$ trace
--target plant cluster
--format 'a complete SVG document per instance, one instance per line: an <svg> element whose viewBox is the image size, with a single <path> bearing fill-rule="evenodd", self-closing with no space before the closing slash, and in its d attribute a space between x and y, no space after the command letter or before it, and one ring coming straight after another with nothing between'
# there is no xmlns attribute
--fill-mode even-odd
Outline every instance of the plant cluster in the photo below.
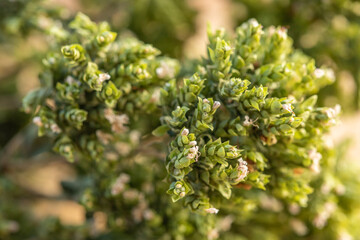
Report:
<svg viewBox="0 0 360 240"><path fill-rule="evenodd" d="M40 136L47 135L54 140L54 150L73 163L78 172L78 180L62 183L65 192L84 206L87 220L84 227L77 230L76 239L294 239L305 236L309 239L344 239L358 234L352 224L356 221L356 193L347 190L356 180L342 174L335 155L324 134L336 123L339 108L318 107L316 94L320 89L334 81L334 75L331 69L316 67L313 59L292 48L292 41L282 27L263 28L256 20L249 20L236 29L236 34L232 37L222 30L208 31L209 40L207 56L200 60L192 77L178 78L180 66L177 60L160 56L160 50L133 38L117 37L106 22L96 23L80 12L68 27L58 27L54 48L43 61L44 69L40 75L41 88L29 93L23 100L23 110L31 114ZM94 228L99 217L105 220L105 228ZM6 234L20 239L21 225L18 230Z"/></svg>
<svg viewBox="0 0 360 240"><path fill-rule="evenodd" d="M337 101L341 103L344 110L349 112L359 108L360 84L358 66L357 67L359 53L358 44L360 37L360 6L358 1L350 0L311 1L311 0L300 1L292 0L288 1L284 0L262 1L261 5L257 2L249 0L236 0L232 2L237 5L246 13L244 18L255 18L267 27L273 24L287 26L289 29L289 34L294 40L295 46L304 49L305 53L316 59L317 63L330 65L336 72L337 80L335 84L320 92L320 98L321 102L333 102L335 98L329 99L328 93L332 91L332 97L336 96Z"/></svg>

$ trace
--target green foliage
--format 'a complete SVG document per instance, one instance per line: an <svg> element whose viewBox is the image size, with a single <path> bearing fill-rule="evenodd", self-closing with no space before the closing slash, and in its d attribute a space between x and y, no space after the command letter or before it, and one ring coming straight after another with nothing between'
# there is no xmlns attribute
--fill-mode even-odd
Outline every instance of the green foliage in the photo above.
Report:
<svg viewBox="0 0 360 240"><path fill-rule="evenodd" d="M338 81L333 85L320 92L320 99L322 103L332 101L327 98L329 92L332 92L332 96L337 98L337 102L340 102L346 111L352 111L359 108L360 85L358 68L359 56L358 44L360 37L360 22L359 5L358 1L352 0L345 0L337 1L333 0L325 1L318 1L306 0L302 1L290 0L276 0L266 1L238 0L234 0L233 4L243 10L244 14L236 14L236 17L241 16L239 20L241 22L248 18L255 18L267 27L273 24L287 26L289 31L289 35L294 39L295 46L302 48L306 53L315 58L318 64L324 64L332 66L336 73Z"/></svg>
<svg viewBox="0 0 360 240"><path fill-rule="evenodd" d="M309 166L317 167L323 143L322 136L335 121L335 110L328 108L318 108L313 106L316 101L316 92L325 84L333 83L334 79L331 70L315 68L314 61L301 53L293 50L285 29L271 27L263 31L260 25L253 19L238 27L235 40L227 40L223 31L209 32L208 56L198 68L199 70L192 78L184 80L183 85L179 89L173 84L163 89L162 104L165 114L162 120L171 132L177 135L170 145L170 153L167 158L167 168L171 181L170 194L176 181L185 181L193 191L178 196L185 197L185 203L193 208L205 211L215 205L221 207L220 195L228 200L231 196L233 187L247 186L264 190L282 200L303 206L307 206L308 196L312 191L310 173L304 174L300 177L293 174L293 169L300 168L309 173ZM243 197L243 192L233 197ZM197 95L199 100L191 97Z"/></svg>
<svg viewBox="0 0 360 240"><path fill-rule="evenodd" d="M292 48L292 40L287 36L286 29L271 27L264 29L253 19L238 27L235 38L228 38L224 30L208 31L209 40L207 57L203 58L192 77L181 79L178 75L180 67L176 60L160 56L160 50L133 38L117 37L110 29L107 23L96 23L80 12L67 28L60 28L53 49L43 61L44 69L40 76L41 88L30 93L23 101L24 110L31 113L40 135L47 135L54 140L54 150L65 157L77 167L78 177L76 181L62 183L65 192L85 207L87 219L79 238L94 239L295 239L305 235L307 239L337 239L348 234L356 236L358 230L351 227L357 215L345 206L350 203L358 211L356 202L358 193L344 192L341 187L351 181L341 171L333 149L326 144L325 133L336 123L339 108L318 107L316 94L324 86L335 81L332 69L316 68L314 60ZM106 230L97 232L87 230L99 212L106 217ZM152 137L151 132L156 136L169 135L170 139L167 150L168 137ZM45 236L53 237L54 232Z"/></svg>

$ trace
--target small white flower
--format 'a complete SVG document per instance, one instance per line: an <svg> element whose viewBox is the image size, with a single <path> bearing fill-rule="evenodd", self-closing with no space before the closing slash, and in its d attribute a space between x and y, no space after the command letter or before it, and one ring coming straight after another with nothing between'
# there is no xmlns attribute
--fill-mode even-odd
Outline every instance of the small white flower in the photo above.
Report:
<svg viewBox="0 0 360 240"><path fill-rule="evenodd" d="M77 81L71 76L67 76L65 80L65 82L69 84L70 85L71 85Z"/></svg>
<svg viewBox="0 0 360 240"><path fill-rule="evenodd" d="M184 192L182 192L178 195L181 197L185 197L186 193Z"/></svg>
<svg viewBox="0 0 360 240"><path fill-rule="evenodd" d="M328 203L325 203L322 211L318 213L314 219L313 220L313 224L316 228L321 229L326 225L327 221L331 215L336 209L336 205L335 204L331 202L326 202Z"/></svg>
<svg viewBox="0 0 360 240"><path fill-rule="evenodd" d="M187 156L188 159L192 159L195 158L195 154L191 153L190 152Z"/></svg>
<svg viewBox="0 0 360 240"><path fill-rule="evenodd" d="M238 168L241 172L237 179L236 180L236 181L240 181L244 179L247 175L249 171L248 170L247 162L245 161L241 158L239 159L238 160L239 164Z"/></svg>
<svg viewBox="0 0 360 240"><path fill-rule="evenodd" d="M38 116L33 118L33 123L39 127L43 126L43 124L41 118Z"/></svg>
<svg viewBox="0 0 360 240"><path fill-rule="evenodd" d="M283 209L283 205L280 201L273 197L265 195L261 195L260 200L260 204L261 208L262 208L269 211L276 212L281 212Z"/></svg>
<svg viewBox="0 0 360 240"><path fill-rule="evenodd" d="M255 28L259 26L259 24L257 20L255 19L250 19L249 22L250 26L254 27Z"/></svg>
<svg viewBox="0 0 360 240"><path fill-rule="evenodd" d="M327 117L331 119L336 117L336 113L335 109L330 108L328 109L327 109L325 113L326 113Z"/></svg>
<svg viewBox="0 0 360 240"><path fill-rule="evenodd" d="M225 51L230 51L231 49L231 47L227 45L225 45L224 48Z"/></svg>
<svg viewBox="0 0 360 240"><path fill-rule="evenodd" d="M244 127L245 125L246 127L251 125L252 123L252 122L247 114L245 117L245 119L243 123Z"/></svg>
<svg viewBox="0 0 360 240"><path fill-rule="evenodd" d="M218 101L215 101L213 104L212 109L214 110L218 109L221 105L222 104Z"/></svg>
<svg viewBox="0 0 360 240"><path fill-rule="evenodd" d="M312 160L312 164L309 169L315 173L320 173L321 169L320 164L320 160L322 159L322 155L315 149L310 149L308 153L309 158Z"/></svg>
<svg viewBox="0 0 360 240"><path fill-rule="evenodd" d="M123 125L128 124L129 120L128 116L125 114L120 115L116 115L111 108L108 108L104 110L104 115L105 117L109 122L111 124L112 130L113 131L117 133L121 133L127 130L127 127Z"/></svg>
<svg viewBox="0 0 360 240"><path fill-rule="evenodd" d="M123 191L125 187L125 184L129 182L130 180L130 176L124 173L121 173L117 179L116 179L111 188L111 194L113 195L117 195Z"/></svg>
<svg viewBox="0 0 360 240"><path fill-rule="evenodd" d="M104 144L107 144L113 139L111 134L106 133L100 130L97 130L96 133L97 138Z"/></svg>
<svg viewBox="0 0 360 240"><path fill-rule="evenodd" d="M203 98L203 103L205 103L209 104L211 102L209 100L205 98L204 100Z"/></svg>
<svg viewBox="0 0 360 240"><path fill-rule="evenodd" d="M288 104L283 104L282 107L285 111L287 111L291 113L294 112L292 110L292 106L289 102Z"/></svg>
<svg viewBox="0 0 360 240"><path fill-rule="evenodd" d="M196 141L192 141L188 144L191 146L196 146L197 144L197 142Z"/></svg>
<svg viewBox="0 0 360 240"><path fill-rule="evenodd" d="M182 136L187 136L189 134L189 130L186 128L184 128L181 133Z"/></svg>
<svg viewBox="0 0 360 240"><path fill-rule="evenodd" d="M332 189L332 186L329 184L325 182L321 187L320 189L322 194L326 195L329 194Z"/></svg>
<svg viewBox="0 0 360 240"><path fill-rule="evenodd" d="M192 153L196 154L198 151L198 146L195 146L191 148L188 150Z"/></svg>
<svg viewBox="0 0 360 240"><path fill-rule="evenodd" d="M320 78L324 76L325 76L325 70L318 68L317 67L314 71L314 75L316 78Z"/></svg>
<svg viewBox="0 0 360 240"><path fill-rule="evenodd" d="M205 210L206 212L212 214L217 214L219 211L219 209L213 208L214 207L206 209Z"/></svg>
<svg viewBox="0 0 360 240"><path fill-rule="evenodd" d="M290 221L290 225L294 232L299 236L303 236L307 234L308 233L308 229L306 225L301 221L297 219L291 219Z"/></svg>
<svg viewBox="0 0 360 240"><path fill-rule="evenodd" d="M287 32L286 28L283 27L277 30L277 34L278 34L280 38L285 39L287 38Z"/></svg>
<svg viewBox="0 0 360 240"><path fill-rule="evenodd" d="M299 205L297 204L291 203L293 204L290 204L288 208L289 212L293 215L297 215L300 211L301 209Z"/></svg>
<svg viewBox="0 0 360 240"><path fill-rule="evenodd" d="M346 190L346 187L344 185L340 184L336 186L335 189L336 194L340 196L345 194Z"/></svg>
<svg viewBox="0 0 360 240"><path fill-rule="evenodd" d="M51 131L55 133L61 133L61 130L59 126L55 123L54 123L50 125Z"/></svg>
<svg viewBox="0 0 360 240"><path fill-rule="evenodd" d="M326 77L332 80L335 80L335 74L333 70L331 69L327 69L326 73Z"/></svg>
<svg viewBox="0 0 360 240"><path fill-rule="evenodd" d="M214 228L216 229L212 229L208 232L207 237L209 240L219 239L217 238L219 238L219 234L218 229Z"/></svg>
<svg viewBox="0 0 360 240"><path fill-rule="evenodd" d="M164 61L163 60L160 64L160 66L156 69L156 73L158 77L162 79L163 78L173 78L175 75L175 69Z"/></svg>
<svg viewBox="0 0 360 240"><path fill-rule="evenodd" d="M341 110L341 106L338 104L336 104L334 108L336 115L340 114Z"/></svg>
<svg viewBox="0 0 360 240"><path fill-rule="evenodd" d="M105 81L110 79L111 78L109 74L105 73L101 73L100 75L99 73L98 80L100 83L101 83Z"/></svg>
<svg viewBox="0 0 360 240"><path fill-rule="evenodd" d="M353 240L353 238L348 232L344 231L342 231L339 235L339 236L338 240Z"/></svg>

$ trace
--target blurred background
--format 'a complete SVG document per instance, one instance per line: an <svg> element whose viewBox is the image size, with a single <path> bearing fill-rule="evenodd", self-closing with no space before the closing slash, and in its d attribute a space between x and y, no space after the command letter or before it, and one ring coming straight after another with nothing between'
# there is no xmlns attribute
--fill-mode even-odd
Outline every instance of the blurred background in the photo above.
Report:
<svg viewBox="0 0 360 240"><path fill-rule="evenodd" d="M345 143L349 146L345 159L353 164L359 164L360 140L360 2L348 0L208 0L0 0L0 188L0 240L2 231L17 231L17 222L1 221L6 214L25 221L28 217L22 210L28 211L40 221L49 217L55 217L49 224L56 226L57 221L70 225L80 225L84 220L84 209L74 201L67 200L62 194L61 181L77 178L73 167L59 157L51 153L51 147L45 137L38 139L36 128L29 124L30 119L21 109L21 100L26 93L38 86L37 76L41 69L41 60L50 46L47 36L56 33L56 26L67 23L79 10L97 21L109 21L113 29L123 35L133 35L161 50L163 54L183 60L202 57L206 50L206 27L209 22L213 28L222 27L234 32L235 27L250 18L256 18L263 26L282 25L288 28L289 35L293 38L295 47L301 49L316 60L318 66L325 65L334 68L337 78L335 84L324 89L320 94L320 103L329 106L340 104L343 110L342 123L334 129L329 138L335 144ZM27 224L29 230L37 225L34 221ZM101 228L101 215L98 222ZM55 26L49 29L49 25Z"/></svg>

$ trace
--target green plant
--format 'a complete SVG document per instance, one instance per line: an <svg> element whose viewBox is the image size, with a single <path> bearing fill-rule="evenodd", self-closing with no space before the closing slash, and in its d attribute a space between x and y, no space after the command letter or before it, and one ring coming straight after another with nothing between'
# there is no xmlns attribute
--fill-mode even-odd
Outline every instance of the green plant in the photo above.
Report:
<svg viewBox="0 0 360 240"><path fill-rule="evenodd" d="M334 73L329 69L316 67L312 59L292 48L292 41L282 27L270 27L264 30L254 19L244 23L237 29L235 38L228 37L224 31L209 31L208 55L200 62L194 76L178 80L179 64L176 60L160 56L158 50L133 38L117 38L106 23L94 23L86 15L78 14L58 40L58 46L43 60L44 70L40 75L41 88L30 93L24 98L23 107L26 112L31 113L41 135L46 134L55 140L53 149L75 164L79 174L75 182L63 182L63 189L85 207L88 225L101 213L106 218L106 230L90 234L90 238L102 239L296 239L304 235L309 239L334 239L356 233L356 229L351 228L354 218L345 219L340 217L351 211L341 201L353 204L355 212L357 207L354 195L344 195L341 171L337 169L335 152L325 142L324 135L335 122L340 108L316 107L316 93L324 86L334 81ZM332 182L325 191L320 190L329 178ZM170 137L169 147L166 151L167 137L159 137L167 133Z"/></svg>

